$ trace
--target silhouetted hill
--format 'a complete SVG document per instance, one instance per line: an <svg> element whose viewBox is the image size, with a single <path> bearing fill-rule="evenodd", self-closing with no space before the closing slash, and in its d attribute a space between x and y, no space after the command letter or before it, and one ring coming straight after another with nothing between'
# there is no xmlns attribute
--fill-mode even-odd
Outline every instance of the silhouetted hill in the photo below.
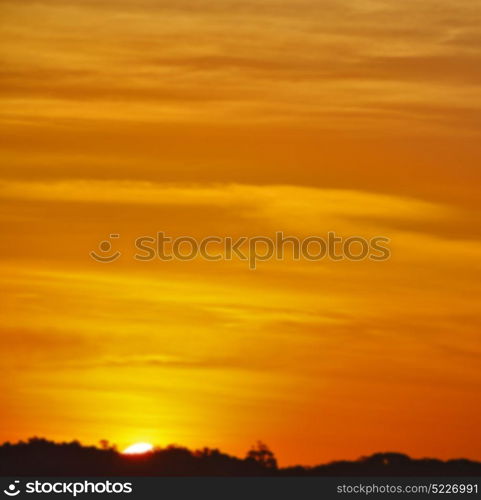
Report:
<svg viewBox="0 0 481 500"><path fill-rule="evenodd" d="M14 444L6 443L0 446L0 475L21 476L216 476L481 476L481 463L463 459L444 461L433 459L413 459L400 453L379 453L353 461L334 462L313 467L300 466L284 468L278 468L274 455L266 446L260 443L248 452L244 459L225 454L216 449L207 449L192 451L184 447L170 446L144 455L130 456L123 455L104 442L101 448L82 446L79 442L57 443L45 439L33 438L28 441Z"/></svg>

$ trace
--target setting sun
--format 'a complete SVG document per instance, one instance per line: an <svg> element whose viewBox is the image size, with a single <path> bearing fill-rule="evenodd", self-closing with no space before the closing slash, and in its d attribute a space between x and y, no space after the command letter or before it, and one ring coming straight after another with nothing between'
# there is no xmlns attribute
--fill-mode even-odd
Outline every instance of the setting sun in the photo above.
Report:
<svg viewBox="0 0 481 500"><path fill-rule="evenodd" d="M132 455L142 454L150 452L153 450L153 445L149 443L139 442L141 443L136 443L126 448L123 452L123 454Z"/></svg>

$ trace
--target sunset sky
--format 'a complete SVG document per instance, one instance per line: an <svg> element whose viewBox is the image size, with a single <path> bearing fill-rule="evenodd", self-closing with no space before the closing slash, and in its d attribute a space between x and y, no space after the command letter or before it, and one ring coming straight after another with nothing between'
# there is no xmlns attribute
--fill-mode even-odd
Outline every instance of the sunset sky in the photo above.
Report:
<svg viewBox="0 0 481 500"><path fill-rule="evenodd" d="M481 173L481 3L470 0L21 0L0 0L1 55L0 280L1 388L0 442L36 436L94 444L104 437L122 448L136 442L216 447L241 456L260 438L273 449L282 465L356 458L376 451L399 451L418 456L481 458L481 304ZM133 259L133 239L160 231L175 236L268 236L278 231L297 236L336 234L390 237L392 257L386 262L264 261L252 272L244 261L140 262ZM112 245L124 254L112 264L95 263L88 254L112 233L121 235Z"/></svg>

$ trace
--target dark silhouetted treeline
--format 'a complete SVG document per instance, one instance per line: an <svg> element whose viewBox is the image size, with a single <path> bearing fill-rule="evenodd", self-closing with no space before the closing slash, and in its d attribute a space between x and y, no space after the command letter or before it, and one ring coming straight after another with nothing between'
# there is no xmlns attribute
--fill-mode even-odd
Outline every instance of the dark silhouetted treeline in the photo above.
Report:
<svg viewBox="0 0 481 500"><path fill-rule="evenodd" d="M274 455L264 443L259 443L248 452L244 459L225 454L216 449L205 449L193 451L179 446L170 446L142 455L123 455L103 440L100 447L82 446L79 442L59 443L37 438L33 438L28 441L14 444L6 443L0 446L0 475L19 476L215 476L481 476L481 463L462 459L443 461L435 459L413 459L401 453L379 453L353 461L339 461L313 467L299 466L279 469Z"/></svg>

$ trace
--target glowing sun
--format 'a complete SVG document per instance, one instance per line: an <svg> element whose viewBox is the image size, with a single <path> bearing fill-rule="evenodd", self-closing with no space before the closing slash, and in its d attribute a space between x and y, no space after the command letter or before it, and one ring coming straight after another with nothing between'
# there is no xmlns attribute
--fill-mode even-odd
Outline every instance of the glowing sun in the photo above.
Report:
<svg viewBox="0 0 481 500"><path fill-rule="evenodd" d="M130 445L121 453L125 454L130 455L142 454L150 452L153 450L153 445L149 443L141 442Z"/></svg>

